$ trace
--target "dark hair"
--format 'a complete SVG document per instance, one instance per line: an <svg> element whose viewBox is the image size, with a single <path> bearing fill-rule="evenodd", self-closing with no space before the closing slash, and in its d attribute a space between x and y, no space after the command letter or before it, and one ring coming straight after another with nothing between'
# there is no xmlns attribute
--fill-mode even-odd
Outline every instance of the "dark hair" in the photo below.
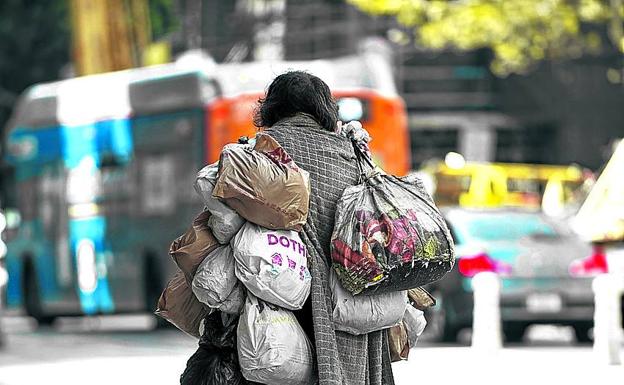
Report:
<svg viewBox="0 0 624 385"><path fill-rule="evenodd" d="M290 71L276 77L268 88L265 98L258 101L259 105L254 114L254 124L258 127L271 127L281 119L292 116L300 112L310 114L325 130L334 131L338 117L338 107L326 83L314 75L301 71Z"/></svg>

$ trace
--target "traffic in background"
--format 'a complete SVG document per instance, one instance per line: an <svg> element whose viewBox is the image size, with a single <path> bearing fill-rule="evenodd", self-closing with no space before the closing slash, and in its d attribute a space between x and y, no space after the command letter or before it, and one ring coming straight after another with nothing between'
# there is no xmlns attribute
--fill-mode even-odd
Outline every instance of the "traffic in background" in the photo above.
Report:
<svg viewBox="0 0 624 385"><path fill-rule="evenodd" d="M443 161L429 161L419 172L446 217L457 245L457 267L447 279L429 286L440 301L430 314L436 340L456 341L460 330L472 327L472 278L480 272L495 272L502 280L500 307L504 336L508 342L521 341L528 326L535 324L570 325L578 342L590 341L593 333L594 307L593 277L613 271L621 271L624 234L622 209L621 178L615 177L624 165L622 155L624 148L620 141L610 160L597 179L593 173L576 165L556 165L468 162L459 153L449 153ZM624 296L619 310L624 314Z"/></svg>

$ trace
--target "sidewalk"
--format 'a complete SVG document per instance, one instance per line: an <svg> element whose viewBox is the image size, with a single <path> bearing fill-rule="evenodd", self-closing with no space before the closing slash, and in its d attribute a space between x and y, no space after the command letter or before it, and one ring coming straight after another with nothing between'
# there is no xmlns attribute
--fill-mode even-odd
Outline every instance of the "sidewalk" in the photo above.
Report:
<svg viewBox="0 0 624 385"><path fill-rule="evenodd" d="M411 350L409 361L394 364L396 385L427 384L447 384L512 385L516 384L529 385L539 385L543 384L554 385L607 385L624 384L624 366L610 366L596 362L591 346L575 347L561 347L520 346L505 348L495 353L485 354L477 352L468 347L431 347Z"/></svg>

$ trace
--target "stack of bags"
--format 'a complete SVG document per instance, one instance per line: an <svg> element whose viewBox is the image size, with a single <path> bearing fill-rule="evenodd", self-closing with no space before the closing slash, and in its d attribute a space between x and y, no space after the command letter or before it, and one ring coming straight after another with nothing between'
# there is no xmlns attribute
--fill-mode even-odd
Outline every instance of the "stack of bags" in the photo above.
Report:
<svg viewBox="0 0 624 385"><path fill-rule="evenodd" d="M279 144L267 134L258 134L253 144L231 144L224 147L219 162L205 167L198 173L195 188L202 198L206 208L194 220L191 228L172 243L169 253L180 269L162 293L156 313L190 335L200 338L200 349L190 360L182 379L183 384L196 383L187 379L203 376L202 384L244 384L248 381L266 384L309 384L315 381L313 372L314 358L312 345L292 312L302 308L310 292L311 278L308 268L306 247L298 235L307 218L310 192L308 173L299 168ZM357 335L390 328L390 346L393 360L406 359L426 323L422 312L416 308L419 292L405 290L371 295L354 295L343 288L334 270L330 274L334 328L338 330ZM204 368L200 374L192 366Z"/></svg>
<svg viewBox="0 0 624 385"><path fill-rule="evenodd" d="M218 376L228 383L244 383L230 368L238 364L245 380L267 384L308 384L313 382L313 349L311 343L292 312L302 308L310 292L311 279L307 263L307 250L298 234L307 218L310 190L308 173L298 167L272 137L258 133L254 144L231 144L224 147L219 163L207 166L198 173L195 188L204 201L205 209L194 221L190 229L171 244L170 254L180 270L169 283L159 301L157 313L180 329L209 345L216 356L205 360L213 368L203 375ZM208 341L206 335L212 335L216 327L234 343L238 357L231 357L228 343ZM238 318L235 334L231 329L233 318ZM212 383L223 382L216 379Z"/></svg>

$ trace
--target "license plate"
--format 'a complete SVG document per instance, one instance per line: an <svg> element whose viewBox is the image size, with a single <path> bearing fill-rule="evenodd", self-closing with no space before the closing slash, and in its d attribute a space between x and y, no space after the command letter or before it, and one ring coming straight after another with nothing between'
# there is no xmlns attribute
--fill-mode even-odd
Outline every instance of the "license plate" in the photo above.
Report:
<svg viewBox="0 0 624 385"><path fill-rule="evenodd" d="M539 294L532 294L527 297L526 302L527 309L529 312L540 313L546 312L551 313L559 312L562 307L562 302L561 298L558 294L550 293L541 293Z"/></svg>

